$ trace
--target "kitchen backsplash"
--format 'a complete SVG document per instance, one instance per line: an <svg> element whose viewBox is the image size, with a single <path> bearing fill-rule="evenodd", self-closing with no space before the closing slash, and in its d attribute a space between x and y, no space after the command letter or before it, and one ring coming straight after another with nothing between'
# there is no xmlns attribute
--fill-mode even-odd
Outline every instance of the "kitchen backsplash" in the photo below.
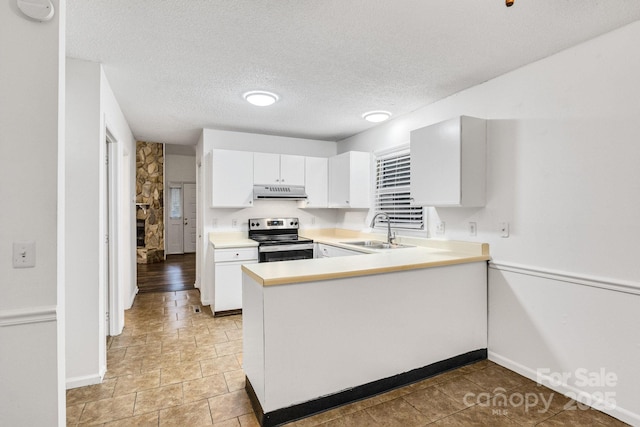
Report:
<svg viewBox="0 0 640 427"><path fill-rule="evenodd" d="M301 228L331 228L335 226L337 213L331 209L299 209L296 201L266 201L256 200L253 207L244 209L212 209L211 213L212 222L207 226L211 227L211 231L248 231L248 218L281 217L294 217L299 218Z"/></svg>

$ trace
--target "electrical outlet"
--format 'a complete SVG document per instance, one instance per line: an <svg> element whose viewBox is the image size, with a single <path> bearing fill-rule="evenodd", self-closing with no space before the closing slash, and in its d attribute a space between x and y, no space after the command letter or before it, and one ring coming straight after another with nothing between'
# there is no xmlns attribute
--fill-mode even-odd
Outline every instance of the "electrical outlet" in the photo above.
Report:
<svg viewBox="0 0 640 427"><path fill-rule="evenodd" d="M502 238L508 238L510 234L509 231L509 223L507 222L500 222L499 225L499 231Z"/></svg>
<svg viewBox="0 0 640 427"><path fill-rule="evenodd" d="M477 235L477 223L475 222L469 222L469 236L473 236L472 237Z"/></svg>
<svg viewBox="0 0 640 427"><path fill-rule="evenodd" d="M445 222L443 221L441 221L437 223L436 229L436 233L439 234L444 234L445 232Z"/></svg>
<svg viewBox="0 0 640 427"><path fill-rule="evenodd" d="M314 225L315 223L315 216L312 216L311 219L311 224Z"/></svg>
<svg viewBox="0 0 640 427"><path fill-rule="evenodd" d="M237 228L238 226L238 220L234 218L233 220L232 218L232 226L233 228Z"/></svg>

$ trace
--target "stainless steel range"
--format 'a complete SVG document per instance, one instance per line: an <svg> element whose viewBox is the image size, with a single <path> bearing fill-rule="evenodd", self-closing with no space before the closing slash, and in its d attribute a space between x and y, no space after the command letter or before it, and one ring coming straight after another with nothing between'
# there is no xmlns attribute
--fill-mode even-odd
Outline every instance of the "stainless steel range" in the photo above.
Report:
<svg viewBox="0 0 640 427"><path fill-rule="evenodd" d="M259 242L258 250L259 254L259 262L270 262L290 260L307 259L313 258L313 240L298 236L299 223L298 218L255 218L249 220L249 230L248 234L249 238Z"/></svg>

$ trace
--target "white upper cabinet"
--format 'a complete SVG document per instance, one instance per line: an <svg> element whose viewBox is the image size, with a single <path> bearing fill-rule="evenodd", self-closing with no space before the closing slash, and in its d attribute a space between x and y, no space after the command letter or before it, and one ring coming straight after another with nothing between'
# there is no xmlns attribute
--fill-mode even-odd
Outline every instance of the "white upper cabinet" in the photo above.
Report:
<svg viewBox="0 0 640 427"><path fill-rule="evenodd" d="M307 194L307 200L301 202L299 207L314 208L324 208L328 207L328 159L316 157L305 157L305 190Z"/></svg>
<svg viewBox="0 0 640 427"><path fill-rule="evenodd" d="M253 174L253 180L254 184L264 184L305 185L305 156L272 154L270 153L258 153L254 153Z"/></svg>
<svg viewBox="0 0 640 427"><path fill-rule="evenodd" d="M274 184L279 183L280 177L280 154L262 153L254 153L253 174L253 180L255 184Z"/></svg>
<svg viewBox="0 0 640 427"><path fill-rule="evenodd" d="M370 153L364 152L353 152L348 152L329 158L329 199L328 206L334 208L369 208L371 204L371 157Z"/></svg>
<svg viewBox="0 0 640 427"><path fill-rule="evenodd" d="M216 208L230 208L249 207L253 206L253 153L241 151L223 150L214 149L211 154L211 207Z"/></svg>
<svg viewBox="0 0 640 427"><path fill-rule="evenodd" d="M467 207L481 207L485 205L486 178L486 120L465 116L462 116L412 131L410 137L411 163L411 195L416 205L442 207L452 206Z"/></svg>
<svg viewBox="0 0 640 427"><path fill-rule="evenodd" d="M305 185L305 156L289 155L280 155L280 183L290 185Z"/></svg>

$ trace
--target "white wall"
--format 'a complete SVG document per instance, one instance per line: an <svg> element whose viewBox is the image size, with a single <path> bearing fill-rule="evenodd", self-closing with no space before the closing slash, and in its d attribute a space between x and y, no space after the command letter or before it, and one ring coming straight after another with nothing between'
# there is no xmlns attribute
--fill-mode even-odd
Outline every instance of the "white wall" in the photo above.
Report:
<svg viewBox="0 0 640 427"><path fill-rule="evenodd" d="M100 233L100 201L102 194L99 190L101 180L99 164L101 160L100 127L100 64L67 58L66 117L67 121L66 172L66 257L67 355L66 360L67 382L82 383L86 380L90 383L96 383L100 381L105 368L104 351L104 330L99 330L100 314L104 311L100 289L100 248L102 240Z"/></svg>
<svg viewBox="0 0 640 427"><path fill-rule="evenodd" d="M112 265L116 286L112 290L113 299L117 302L111 311L113 328L111 335L119 334L124 324L124 309L130 306L136 291L135 276L134 231L133 182L130 176L135 176L135 142L110 88L100 64L76 59L67 59L67 196L66 210L67 266L66 296L67 308L67 334L66 383L68 388L100 383L106 369L105 318L105 281L105 253L104 236L107 230L105 216L106 184L105 180L106 128L116 141L110 160L116 173L116 186L110 190L115 196L112 226L118 233L111 242L114 246Z"/></svg>
<svg viewBox="0 0 640 427"><path fill-rule="evenodd" d="M337 154L337 150L336 143L332 141L326 141L286 137L249 133L204 129L203 132L205 143L209 148L259 152L322 157L329 157Z"/></svg>
<svg viewBox="0 0 640 427"><path fill-rule="evenodd" d="M118 270L116 275L119 285L116 289L121 308L117 311L119 330L113 333L119 334L124 324L124 308L130 308L137 292L136 258L135 197L136 157L136 141L106 77L104 71L101 66L100 102L102 123L101 128L101 142L106 140L105 130L109 130L117 143L116 156L117 185L117 214L114 225L117 229L116 241L114 247Z"/></svg>
<svg viewBox="0 0 640 427"><path fill-rule="evenodd" d="M183 182L196 183L196 159L195 154L191 156L185 155L181 155L165 154L165 182L168 187L168 182Z"/></svg>
<svg viewBox="0 0 640 427"><path fill-rule="evenodd" d="M64 225L60 220L64 214L64 158L58 158L64 151L64 37L65 3L53 0L56 13L52 21L41 23L29 20L18 11L14 2L1 2L0 7L0 104L0 192L3 203L0 216L0 361L0 425L66 425L66 412L64 388L64 250ZM16 269L12 267L12 242L34 241L36 246L36 268Z"/></svg>
<svg viewBox="0 0 640 427"><path fill-rule="evenodd" d="M198 177L199 197L198 195L199 210L198 227L200 239L197 252L197 283L200 288L204 304L209 304L211 296L213 258L209 252L208 233L214 231L225 231L248 232L248 218L275 216L284 216L299 217L303 227L334 227L336 215L334 210L315 209L311 210L298 209L296 201L255 201L253 208L241 209L209 209L211 185L211 171L207 169L206 155L214 149L221 149L299 155L321 157L329 157L336 154L336 143L332 141L324 141L205 129L196 149L196 163L200 165ZM237 220L238 227L232 227L232 220Z"/></svg>
<svg viewBox="0 0 640 427"><path fill-rule="evenodd" d="M637 243L640 232L640 177L638 136L640 132L640 57L636 45L640 37L640 21L613 32L452 96L339 143L339 151L380 149L405 143L411 130L463 114L488 119L487 207L475 209L446 208L430 209L430 234L435 237L435 224L439 219L446 222L445 238L489 242L494 263L500 266L525 267L515 274L491 273L490 285L490 345L491 357L529 376L539 367L568 372L582 367L594 371L601 367L618 372L621 378L616 390L619 407L613 415L640 425L640 371L630 364L629 354L640 361L637 326L640 322L640 311L630 309L640 305L640 264L637 260ZM595 324L609 325L579 336L569 334L570 328ZM498 225L499 221L509 221L511 232L510 238L499 238ZM478 237L469 237L468 221L478 222ZM510 294L525 295L514 304L505 303L514 299ZM528 340L514 338L521 331ZM606 288L593 294L592 286ZM554 315L564 308L566 317ZM528 328L520 330L516 325L530 324ZM512 334L504 331L509 325L513 326Z"/></svg>

